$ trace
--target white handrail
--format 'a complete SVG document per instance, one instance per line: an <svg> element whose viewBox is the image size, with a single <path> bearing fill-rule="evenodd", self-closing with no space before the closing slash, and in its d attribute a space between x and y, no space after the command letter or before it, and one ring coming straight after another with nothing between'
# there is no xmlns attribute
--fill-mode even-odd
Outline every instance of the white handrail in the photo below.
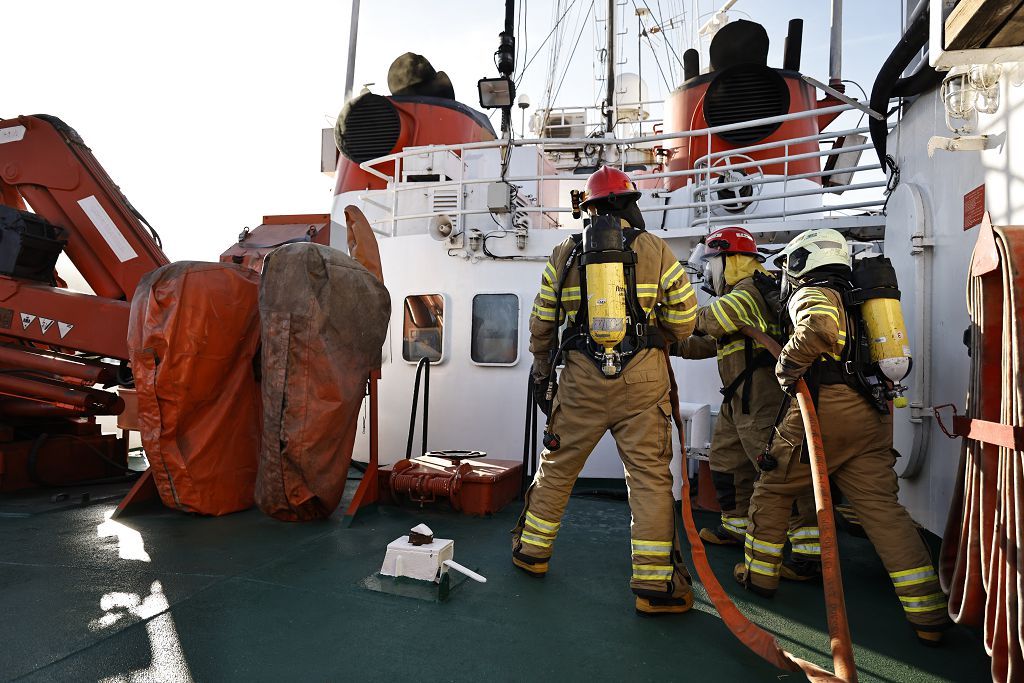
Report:
<svg viewBox="0 0 1024 683"><path fill-rule="evenodd" d="M753 120L701 129L676 132L630 138L546 138L509 140L503 139L470 143L460 143L444 145L413 147L361 163L360 168L369 172L371 166L421 154L426 150L433 152L474 150L505 147L509 145L516 146L525 146L575 143L599 146L627 146L665 140L681 139L703 135L711 135L751 127L815 117L831 113L838 113L854 109L850 105L842 104L833 106ZM375 173L373 174L391 182L392 178Z"/></svg>

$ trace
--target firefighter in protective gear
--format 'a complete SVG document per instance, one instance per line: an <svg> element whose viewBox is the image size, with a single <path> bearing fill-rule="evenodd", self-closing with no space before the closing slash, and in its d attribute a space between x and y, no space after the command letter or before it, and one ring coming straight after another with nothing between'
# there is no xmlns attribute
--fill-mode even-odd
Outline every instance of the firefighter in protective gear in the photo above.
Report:
<svg viewBox="0 0 1024 683"><path fill-rule="evenodd" d="M681 265L665 242L641 229L644 225L635 201L641 196L627 176L615 168L603 167L589 178L583 207L595 222L613 216L623 227L624 242L635 256L633 292L626 292L640 307L644 321L630 320L628 329L648 329L648 341L623 362L620 373L608 377L583 345L567 344L558 389L550 409L548 432L559 436L557 445L547 441L519 523L513 531L513 564L535 577L546 573L572 487L593 448L607 431L611 430L625 469L631 512L632 574L630 584L639 614L685 613L693 604L693 595L677 538L670 469L672 428L668 370L663 346L691 333L697 311L696 297ZM581 276L577 235L556 246L545 268L530 320L530 349L534 356L533 374L539 394L549 382L561 321L568 322L562 345L571 341L588 303L581 300L581 290L591 294Z"/></svg>
<svg viewBox="0 0 1024 683"><path fill-rule="evenodd" d="M749 326L778 338L780 333L777 301L765 301L777 296L777 284L760 265L764 260L752 235L742 227L726 227L711 233L695 251L690 263L703 269L704 289L718 298L698 311L694 335L673 346L673 354L692 359L716 357L722 382L723 401L713 435L709 463L721 513L721 524L716 528L703 528L699 534L705 542L721 545L737 545L745 543L749 503L759 473L758 458L762 455L785 395L779 388L773 372L775 359L762 345L738 331L741 326ZM782 570L784 577L795 580L808 580L820 577L820 548L813 496L804 495L797 500L797 513L788 534L791 545L791 554Z"/></svg>
<svg viewBox="0 0 1024 683"><path fill-rule="evenodd" d="M848 244L840 233L828 229L805 232L793 239L775 261L783 269L783 284L792 331L774 369L781 388L790 393L799 378L804 377L815 397L829 473L848 500L886 568L906 615L922 642L937 643L948 623L946 600L926 546L905 509L898 501L898 481L895 473L891 415L874 407L849 377L844 349L856 342L848 326L848 313L844 307L843 292L848 290L852 264ZM811 471L804 454L802 417L795 400L777 429L772 451L779 467L762 475L751 501L744 562L736 566L735 578L756 593L771 597L777 587L791 501L811 488Z"/></svg>

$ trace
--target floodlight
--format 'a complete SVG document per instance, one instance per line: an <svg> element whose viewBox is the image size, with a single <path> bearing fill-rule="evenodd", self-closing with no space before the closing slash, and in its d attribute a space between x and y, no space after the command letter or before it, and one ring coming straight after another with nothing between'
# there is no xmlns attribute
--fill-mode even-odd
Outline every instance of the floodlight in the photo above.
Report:
<svg viewBox="0 0 1024 683"><path fill-rule="evenodd" d="M515 89L512 79L508 77L500 77L496 78L486 78L478 80L478 88L480 104L484 109L512 107Z"/></svg>

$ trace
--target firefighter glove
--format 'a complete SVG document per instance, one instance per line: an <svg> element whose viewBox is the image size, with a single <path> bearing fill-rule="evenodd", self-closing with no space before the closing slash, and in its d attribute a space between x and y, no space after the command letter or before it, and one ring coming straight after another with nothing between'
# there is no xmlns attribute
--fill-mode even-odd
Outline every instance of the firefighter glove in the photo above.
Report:
<svg viewBox="0 0 1024 683"><path fill-rule="evenodd" d="M550 418L552 400L549 400L546 396L548 388L548 383L547 379L535 379L533 389L534 401L537 406L547 418ZM552 398L557 391L557 381L555 381Z"/></svg>
<svg viewBox="0 0 1024 683"><path fill-rule="evenodd" d="M787 394L794 395L796 392L796 384L803 373L802 368L787 361L786 356L781 356L778 361L775 368L775 374L780 386Z"/></svg>

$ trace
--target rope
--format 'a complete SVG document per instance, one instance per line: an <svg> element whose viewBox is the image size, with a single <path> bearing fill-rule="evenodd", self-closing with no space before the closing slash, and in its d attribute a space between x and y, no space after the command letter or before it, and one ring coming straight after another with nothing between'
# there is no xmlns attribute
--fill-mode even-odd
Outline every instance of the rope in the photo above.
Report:
<svg viewBox="0 0 1024 683"><path fill-rule="evenodd" d="M855 682L857 678L843 595L832 506L825 459L817 417L806 383L802 379L797 382L798 392L797 399L802 413L811 464L814 493L817 510L822 553L822 566L827 617L835 674L796 656L783 649L773 635L756 625L743 615L722 588L708 562L705 550L692 516L688 477L682 476L682 516L696 571L711 600L726 626L748 649L782 670L803 672L810 682ZM677 386L667 350L665 356L670 378L670 396L683 459L683 473L687 471L687 451L685 447ZM739 331L762 343L776 357L781 349L775 340L748 326L742 326Z"/></svg>
<svg viewBox="0 0 1024 683"><path fill-rule="evenodd" d="M1024 493L1024 451L964 437L956 484L940 553L939 572L943 590L949 591L949 612L954 621L984 630L985 649L992 655L992 676L995 681L1019 680L1024 674L1023 632L1019 616L1024 610L1018 589L1020 560L1024 539L1019 519ZM1021 316L1020 270L1024 261L1024 227L1000 227L979 235L967 289L971 344L970 382L966 405L967 419L996 422L1014 427L1024 426L1024 328Z"/></svg>

